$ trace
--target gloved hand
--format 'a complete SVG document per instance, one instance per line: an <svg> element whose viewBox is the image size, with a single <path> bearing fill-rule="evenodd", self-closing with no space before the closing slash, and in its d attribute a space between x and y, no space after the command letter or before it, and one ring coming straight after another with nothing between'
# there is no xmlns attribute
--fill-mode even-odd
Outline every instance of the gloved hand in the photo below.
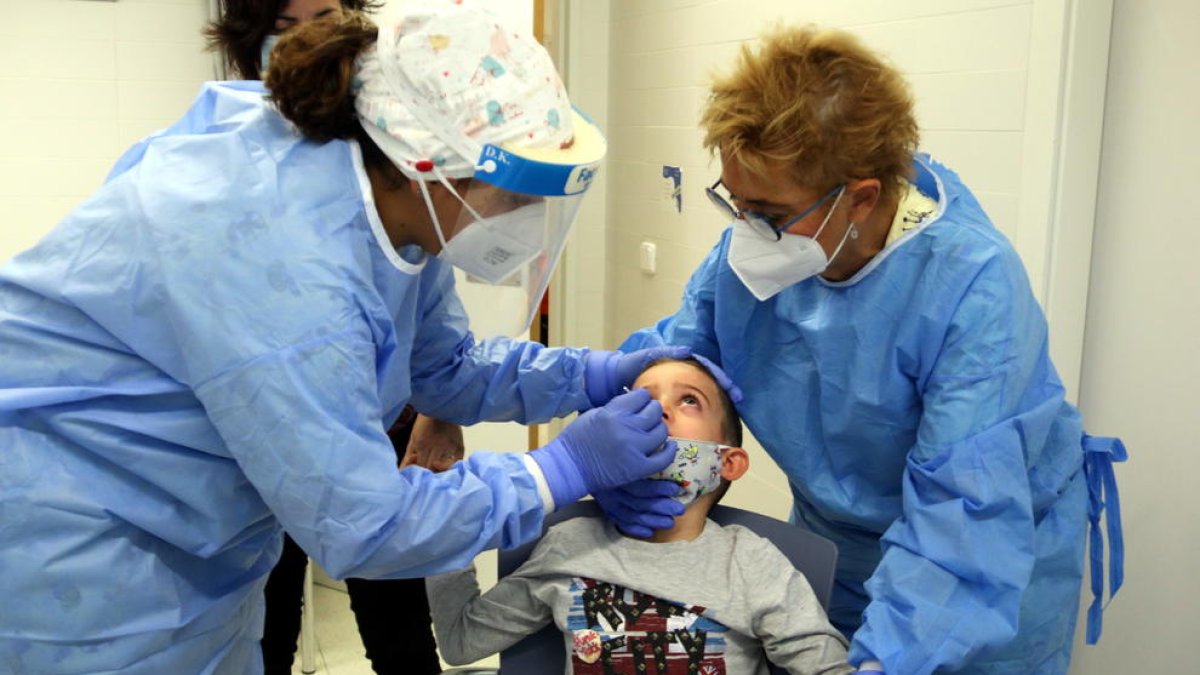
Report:
<svg viewBox="0 0 1200 675"><path fill-rule="evenodd" d="M588 493L612 488L663 470L675 459L674 443L666 444L667 430L662 417L662 407L647 391L639 389L616 397L602 407L586 411L548 444L529 453L541 468L557 507L576 501Z"/></svg>
<svg viewBox="0 0 1200 675"><path fill-rule="evenodd" d="M679 485L670 481L654 479L643 479L612 489L594 493L595 498L605 515L624 533L634 537L647 538L653 535L654 530L672 528L676 516L684 514L685 506L672 498L680 489Z"/></svg>
<svg viewBox="0 0 1200 675"><path fill-rule="evenodd" d="M691 349L687 347L667 345L640 350L629 353L614 351L589 351L585 358L585 386L587 395L593 406L603 405L631 385L640 373L652 362L664 358L682 359L691 356Z"/></svg>
<svg viewBox="0 0 1200 675"><path fill-rule="evenodd" d="M707 369L719 386L723 388L727 393L731 401L735 404L741 403L743 396L742 391L722 369L709 359L699 354L693 354L690 356L700 363Z"/></svg>

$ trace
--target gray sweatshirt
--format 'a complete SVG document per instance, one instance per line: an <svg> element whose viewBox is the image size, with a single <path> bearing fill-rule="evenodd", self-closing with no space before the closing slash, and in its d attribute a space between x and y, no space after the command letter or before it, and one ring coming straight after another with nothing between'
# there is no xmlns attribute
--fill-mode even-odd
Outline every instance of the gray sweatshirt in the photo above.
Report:
<svg viewBox="0 0 1200 675"><path fill-rule="evenodd" d="M452 664L468 663L504 650L553 620L564 635L569 662L564 672L576 675L617 675L625 673L767 675L764 655L793 675L851 673L844 637L831 626L806 580L769 541L740 526L723 527L709 520L699 538L687 542L653 543L625 537L600 518L574 518L550 528L525 564L481 597L473 568L427 579L427 591L442 658Z"/></svg>

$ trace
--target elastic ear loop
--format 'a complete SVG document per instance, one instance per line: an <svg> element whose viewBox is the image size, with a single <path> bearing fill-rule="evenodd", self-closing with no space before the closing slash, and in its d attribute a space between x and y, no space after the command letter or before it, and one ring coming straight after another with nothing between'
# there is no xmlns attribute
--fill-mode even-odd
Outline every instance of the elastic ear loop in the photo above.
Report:
<svg viewBox="0 0 1200 675"><path fill-rule="evenodd" d="M832 264L833 260L835 259L849 239L856 239L859 237L855 222L851 221L848 226L847 231L838 246L828 260L828 264Z"/></svg>
<svg viewBox="0 0 1200 675"><path fill-rule="evenodd" d="M435 232L444 251L448 245L448 239L444 236L437 213L434 207L425 181L418 179L418 185L434 225ZM444 187L450 191L471 214L477 222L484 220L457 191L437 168L434 166L424 171L432 172L435 177Z"/></svg>
<svg viewBox="0 0 1200 675"><path fill-rule="evenodd" d="M828 258L826 265L827 268L842 250L848 239L857 239L859 235L856 225L853 221L850 221L845 234L833 253ZM830 210L822 224L812 238L815 242L827 224L845 192L844 184Z"/></svg>
<svg viewBox="0 0 1200 675"><path fill-rule="evenodd" d="M819 228L810 238L815 241L821 234L831 218L833 213L836 209L845 191L845 185L843 185L830 209Z"/></svg>

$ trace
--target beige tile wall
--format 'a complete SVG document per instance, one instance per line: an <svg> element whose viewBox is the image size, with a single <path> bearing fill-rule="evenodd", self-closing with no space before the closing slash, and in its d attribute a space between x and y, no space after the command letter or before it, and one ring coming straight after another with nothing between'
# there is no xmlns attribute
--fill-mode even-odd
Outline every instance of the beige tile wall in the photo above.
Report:
<svg viewBox="0 0 1200 675"><path fill-rule="evenodd" d="M143 136L174 121L186 109L202 81L213 78L212 57L204 51L200 31L208 10L207 0L121 0L117 3L80 0L0 0L0 132L0 262L29 247L101 183L119 153Z"/></svg>
<svg viewBox="0 0 1200 675"><path fill-rule="evenodd" d="M598 348L605 347L607 264L607 203L605 197L611 179L612 165L606 163L583 202L565 252L559 275L551 289L552 299L551 309L561 321L559 335L551 334L551 343ZM570 18L560 30L564 30L559 65L573 104L608 134L610 116L608 106L609 4L607 0L561 0L561 13Z"/></svg>

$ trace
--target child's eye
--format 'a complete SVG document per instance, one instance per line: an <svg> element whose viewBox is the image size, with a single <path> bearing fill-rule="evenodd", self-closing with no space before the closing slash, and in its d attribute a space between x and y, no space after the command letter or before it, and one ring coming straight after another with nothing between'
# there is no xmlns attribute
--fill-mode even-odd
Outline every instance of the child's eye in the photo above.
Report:
<svg viewBox="0 0 1200 675"><path fill-rule="evenodd" d="M686 405L700 405L698 398L692 395L686 395L681 398L681 402Z"/></svg>

